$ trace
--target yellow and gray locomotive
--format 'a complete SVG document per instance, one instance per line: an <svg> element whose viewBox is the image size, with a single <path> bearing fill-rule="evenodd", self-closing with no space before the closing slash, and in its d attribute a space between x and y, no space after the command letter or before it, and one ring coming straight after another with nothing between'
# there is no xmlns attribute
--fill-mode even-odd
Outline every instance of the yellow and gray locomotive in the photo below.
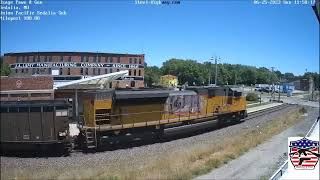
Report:
<svg viewBox="0 0 320 180"><path fill-rule="evenodd" d="M184 90L175 91L173 90L132 90L128 89L122 90L118 90L88 91L83 94L83 124L80 128L84 143L86 148L96 148L103 144L104 140L112 138L129 133L142 132L150 131L159 134L163 133L164 128L170 126L182 126L188 124L211 121L215 120L218 124L223 124L229 121L240 121L247 116L246 107L246 101L241 92L232 89L228 87L191 87Z"/></svg>

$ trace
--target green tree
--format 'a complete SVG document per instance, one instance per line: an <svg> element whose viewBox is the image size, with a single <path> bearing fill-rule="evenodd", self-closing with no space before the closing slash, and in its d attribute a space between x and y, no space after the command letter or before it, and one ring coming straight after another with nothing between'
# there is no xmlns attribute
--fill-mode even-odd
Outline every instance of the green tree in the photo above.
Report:
<svg viewBox="0 0 320 180"><path fill-rule="evenodd" d="M161 74L160 68L156 66L154 66L148 67L146 63L145 65L145 69L144 80L146 84L147 87L151 86L155 84L159 83L160 78Z"/></svg>
<svg viewBox="0 0 320 180"><path fill-rule="evenodd" d="M218 85L230 85L235 83L238 84L244 84L249 85L258 83L261 84L268 84L275 83L279 82L279 79L285 77L293 79L297 78L291 73L283 74L279 71L272 72L268 69L264 67L258 68L253 66L249 66L237 64L229 64L226 63L222 64L218 64ZM179 81L180 85L188 82L189 86L194 84L197 85L209 84L209 76L210 78L210 84L214 83L215 75L215 64L211 62L200 63L194 60L190 60L176 59L172 58L164 62L161 68L161 74L164 75L169 74L177 76Z"/></svg>
<svg viewBox="0 0 320 180"><path fill-rule="evenodd" d="M274 72L276 74L277 78L278 79L283 78L283 74L278 70Z"/></svg>
<svg viewBox="0 0 320 180"><path fill-rule="evenodd" d="M260 84L269 84L270 82L270 73L268 69L263 67L258 69L257 70L257 83Z"/></svg>
<svg viewBox="0 0 320 180"><path fill-rule="evenodd" d="M178 77L179 84L183 84L188 83L188 85L202 85L206 80L205 76L204 75L208 71L204 72L203 69L205 69L203 65L194 60L187 60L175 59L171 59L165 62L164 62L162 67L161 68L162 74L164 75L171 74L169 75L174 75Z"/></svg>
<svg viewBox="0 0 320 180"><path fill-rule="evenodd" d="M285 74L284 72L284 78L289 81L291 81L295 79L295 77L293 73L286 72Z"/></svg>
<svg viewBox="0 0 320 180"><path fill-rule="evenodd" d="M319 73L313 72L307 72L300 78L303 79L309 79L311 77L313 79L314 85L315 88L318 89L320 88L320 82L319 82L320 80Z"/></svg>
<svg viewBox="0 0 320 180"><path fill-rule="evenodd" d="M232 76L231 72L233 72L227 67L229 67L228 64L220 64L218 67L219 71L218 78L218 85L227 85L232 84Z"/></svg>
<svg viewBox="0 0 320 180"><path fill-rule="evenodd" d="M11 69L10 69L9 65L3 62L3 56L1 56L0 59L1 66L0 71L1 76L7 76L11 73Z"/></svg>
<svg viewBox="0 0 320 180"><path fill-rule="evenodd" d="M256 84L257 77L257 73L255 69L253 68L244 68L241 72L242 83L248 85Z"/></svg>

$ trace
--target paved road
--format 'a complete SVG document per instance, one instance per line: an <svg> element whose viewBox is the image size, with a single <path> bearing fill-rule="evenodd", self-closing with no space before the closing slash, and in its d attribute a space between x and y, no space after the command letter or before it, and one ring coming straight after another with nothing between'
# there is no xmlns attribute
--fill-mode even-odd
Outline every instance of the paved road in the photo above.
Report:
<svg viewBox="0 0 320 180"><path fill-rule="evenodd" d="M269 108L281 105L283 103L270 103L272 104L268 104L259 106L251 107L252 108L247 108L247 112L249 113L253 112L258 111Z"/></svg>
<svg viewBox="0 0 320 180"><path fill-rule="evenodd" d="M317 101L310 101L304 100L298 97L284 97L283 96L282 101L286 103L297 104L307 106L315 107L319 108L319 102Z"/></svg>
<svg viewBox="0 0 320 180"><path fill-rule="evenodd" d="M281 96L280 100L284 102L284 103L297 104L301 105L306 106L316 107L319 108L319 101L310 101L302 99L303 96L293 96L289 97L281 95ZM265 93L263 94L262 95L262 101L264 102L268 102L271 98L271 94ZM276 93L275 98L277 100L278 100L278 96Z"/></svg>
<svg viewBox="0 0 320 180"><path fill-rule="evenodd" d="M287 137L300 135L302 134L306 134L309 129L314 121L319 115L319 108L312 108L312 110L309 110L308 116L306 116L304 121L301 122L281 133L275 136L271 139L251 150L247 153L241 156L237 159L231 161L227 164L205 175L201 176L195 179L259 179L262 177L269 178L272 174L279 166L279 160L283 155L287 153ZM286 159L282 159L283 163Z"/></svg>

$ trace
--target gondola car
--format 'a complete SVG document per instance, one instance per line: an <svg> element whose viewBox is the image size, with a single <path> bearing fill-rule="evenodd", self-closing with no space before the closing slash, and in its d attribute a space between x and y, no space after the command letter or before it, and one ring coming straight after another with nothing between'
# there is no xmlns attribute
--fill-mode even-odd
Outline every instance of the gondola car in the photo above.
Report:
<svg viewBox="0 0 320 180"><path fill-rule="evenodd" d="M57 100L45 100L40 101L11 101L1 102L1 153L16 152L42 152L51 153L49 152L58 153L68 153L71 147L71 143L69 137L69 125L68 110L70 106L68 102Z"/></svg>
<svg viewBox="0 0 320 180"><path fill-rule="evenodd" d="M151 132L151 134L161 135L166 127L184 125L206 121L210 121L218 119L218 124L223 124L229 121L239 121L247 116L246 109L246 101L242 93L234 90L228 87L195 87L180 91L166 90L130 90L88 91L83 94L83 126L80 127L80 135L82 146L87 149L95 149L104 144L104 142L109 142L122 135Z"/></svg>

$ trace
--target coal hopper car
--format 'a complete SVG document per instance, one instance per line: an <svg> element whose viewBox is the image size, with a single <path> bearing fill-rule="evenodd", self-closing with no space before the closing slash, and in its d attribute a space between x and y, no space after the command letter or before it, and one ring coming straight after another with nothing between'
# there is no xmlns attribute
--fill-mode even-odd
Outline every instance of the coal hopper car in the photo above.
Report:
<svg viewBox="0 0 320 180"><path fill-rule="evenodd" d="M36 152L43 151L47 153L53 152L54 153L68 153L71 149L71 143L69 137L69 119L68 114L70 106L68 102L57 100L48 100L44 101L11 101L1 102L1 153L14 152Z"/></svg>

